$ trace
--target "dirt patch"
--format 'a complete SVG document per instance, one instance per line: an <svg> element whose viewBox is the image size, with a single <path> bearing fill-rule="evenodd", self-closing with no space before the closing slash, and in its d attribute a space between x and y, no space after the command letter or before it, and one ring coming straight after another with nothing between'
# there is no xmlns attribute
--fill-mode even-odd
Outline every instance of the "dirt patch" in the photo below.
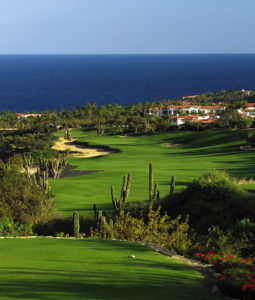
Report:
<svg viewBox="0 0 255 300"><path fill-rule="evenodd" d="M103 172L103 170L75 170L76 168L76 166L72 166L68 164L67 165L63 172L61 173L60 178L62 178L73 177L82 175L95 173L99 172Z"/></svg>
<svg viewBox="0 0 255 300"><path fill-rule="evenodd" d="M79 157L83 158L99 156L108 154L112 153L101 148L85 148L81 145L78 145L74 143L76 140L77 139L73 139L69 141L63 138L59 138L59 139L54 145L52 148L54 150L60 151L64 151L69 150L71 153L71 157Z"/></svg>
<svg viewBox="0 0 255 300"><path fill-rule="evenodd" d="M177 144L167 143L163 143L161 144L167 147L171 147L180 146L183 144Z"/></svg>
<svg viewBox="0 0 255 300"><path fill-rule="evenodd" d="M104 170L74 170L78 167L67 164L65 168L59 177L62 178L73 177L82 175L95 173L100 172L104 172ZM28 168L29 173L32 175L36 173L38 168L38 165L33 165L33 166ZM22 172L24 173L24 169Z"/></svg>
<svg viewBox="0 0 255 300"><path fill-rule="evenodd" d="M33 175L34 174L37 172L38 166L36 165L37 166L33 166L28 168L28 172Z"/></svg>

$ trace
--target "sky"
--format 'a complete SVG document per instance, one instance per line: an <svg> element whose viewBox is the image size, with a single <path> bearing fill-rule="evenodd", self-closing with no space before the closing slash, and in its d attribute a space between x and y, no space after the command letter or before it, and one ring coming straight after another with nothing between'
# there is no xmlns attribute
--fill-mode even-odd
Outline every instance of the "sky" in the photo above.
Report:
<svg viewBox="0 0 255 300"><path fill-rule="evenodd" d="M0 0L0 54L124 54L203 53L255 53L255 39L254 35L255 23L254 13L255 9L255 0L249 0Z"/></svg>

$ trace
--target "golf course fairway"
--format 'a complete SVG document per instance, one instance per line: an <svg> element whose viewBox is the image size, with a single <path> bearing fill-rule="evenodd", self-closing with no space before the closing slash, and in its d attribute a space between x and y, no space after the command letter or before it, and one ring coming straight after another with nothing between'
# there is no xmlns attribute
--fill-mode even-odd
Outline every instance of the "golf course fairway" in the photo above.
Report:
<svg viewBox="0 0 255 300"><path fill-rule="evenodd" d="M203 287L203 278L199 272L180 262L162 255L144 246L126 242L91 239L61 239L37 238L35 239L1 239L0 244L1 270L0 277L0 299L116 299L165 299L174 300L187 299L206 300L213 299ZM133 259L127 257L134 254Z"/></svg>
<svg viewBox="0 0 255 300"><path fill-rule="evenodd" d="M148 177L149 161L153 163L153 172L154 182L159 184L160 198L168 193L171 176L175 176L176 182L175 190L183 189L195 178L205 173L215 169L227 171L232 176L239 178L254 177L254 151L244 151L239 148L246 143L246 131L240 131L217 129L204 130L199 132L191 131L176 131L139 136L97 136L95 131L88 131L81 129L72 130L72 136L85 147L104 147L108 149L119 149L111 154L88 158L69 158L69 164L75 166L76 170L97 171L93 173L72 177L50 180L51 190L54 196L55 207L66 214L72 214L75 210L83 214L93 214L93 204L97 204L98 209L112 209L110 187L114 185L117 197L119 197L123 178L129 171L133 174L128 202L148 200ZM255 188L253 183L246 188ZM57 136L63 136L64 132L59 132Z"/></svg>

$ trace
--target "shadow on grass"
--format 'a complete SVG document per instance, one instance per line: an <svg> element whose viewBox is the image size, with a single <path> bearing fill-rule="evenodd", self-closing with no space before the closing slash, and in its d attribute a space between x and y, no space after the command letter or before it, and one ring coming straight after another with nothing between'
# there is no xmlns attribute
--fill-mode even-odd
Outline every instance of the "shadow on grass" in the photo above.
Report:
<svg viewBox="0 0 255 300"><path fill-rule="evenodd" d="M0 293L0 298L35 299L134 299L195 299L199 300L210 299L210 296L202 289L202 279L188 266L170 261L165 263L158 261L153 262L152 260L140 259L131 260L127 258L121 258L120 261L109 261L110 256L101 262L90 260L85 255L82 261L62 260L55 260L53 268L19 267L4 267L0 268L1 272L5 276L0 281L1 288ZM120 242L106 241L105 246L101 251L106 252L114 250L119 251L123 251L123 256L131 250L140 255L145 254L153 250L130 243ZM65 243L65 247L71 245L88 247L91 250L98 251L98 240L90 240L85 242L79 240ZM81 270L74 270L74 265L79 266ZM2 280L8 278L8 280Z"/></svg>
<svg viewBox="0 0 255 300"><path fill-rule="evenodd" d="M61 209L61 211L68 212L72 212L76 211L81 212L90 212L90 214L93 210L93 205L92 203L90 207L78 208L73 207L64 209ZM102 203L96 204L97 206L97 210L102 210L106 209L108 213L109 212L113 211L113 207L112 203L108 202L110 203Z"/></svg>
<svg viewBox="0 0 255 300"><path fill-rule="evenodd" d="M32 273L26 273L27 278L21 278L20 274L16 274L16 279L12 279L5 283L1 284L1 290L0 294L2 299L6 298L21 299L104 299L108 300L117 299L168 299L172 300L187 299L195 299L199 300L210 299L205 293L201 292L200 280L196 279L189 282L181 281L179 277L173 277L163 276L160 278L149 276L145 273L143 279L139 278L144 274L136 274L136 281L123 277L122 273L116 273L111 278L107 273L104 277L100 277L100 274L90 274L89 272L78 278L74 278L70 272L64 276L60 275L52 279L53 271L43 275L43 279L40 274L36 276ZM8 270L5 270L7 276L9 275Z"/></svg>

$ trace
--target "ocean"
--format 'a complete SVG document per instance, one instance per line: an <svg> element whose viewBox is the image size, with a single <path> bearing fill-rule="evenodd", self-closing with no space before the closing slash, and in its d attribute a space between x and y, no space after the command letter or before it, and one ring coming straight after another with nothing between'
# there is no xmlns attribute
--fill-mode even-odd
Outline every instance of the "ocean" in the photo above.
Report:
<svg viewBox="0 0 255 300"><path fill-rule="evenodd" d="M116 104L128 105L141 102L175 98L212 91L238 89L255 89L255 54L211 54L179 55L174 55L0 55L0 111L10 110L18 112L35 111L69 109L89 103L95 102L99 105Z"/></svg>

